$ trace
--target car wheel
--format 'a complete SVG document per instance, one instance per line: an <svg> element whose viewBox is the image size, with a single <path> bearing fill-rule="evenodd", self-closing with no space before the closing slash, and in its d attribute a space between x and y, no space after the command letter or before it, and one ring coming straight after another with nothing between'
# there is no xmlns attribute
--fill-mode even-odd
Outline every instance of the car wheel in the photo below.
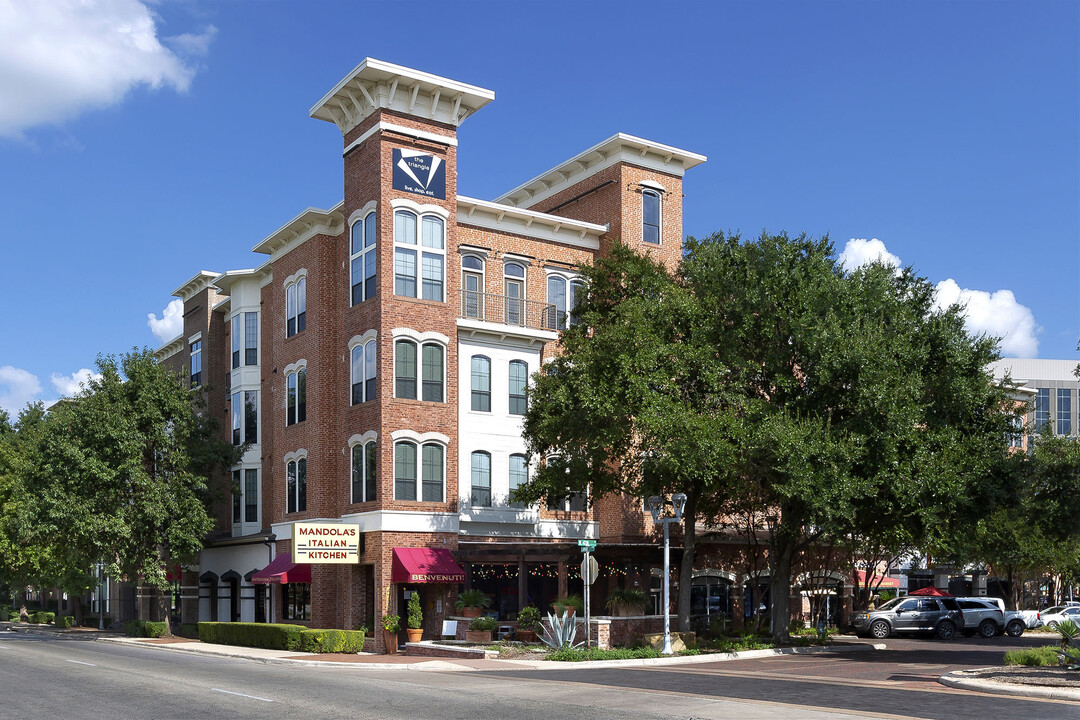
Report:
<svg viewBox="0 0 1080 720"><path fill-rule="evenodd" d="M1058 625L1057 621L1050 621L1048 624L1049 627L1055 630L1058 630Z"/></svg>
<svg viewBox="0 0 1080 720"><path fill-rule="evenodd" d="M870 625L870 632L871 636L876 639L884 639L888 637L890 633L890 628L887 622L881 620L877 620Z"/></svg>
<svg viewBox="0 0 1080 720"><path fill-rule="evenodd" d="M956 625L950 620L945 620L938 625L935 631L935 636L941 640L952 640L956 633Z"/></svg>
<svg viewBox="0 0 1080 720"><path fill-rule="evenodd" d="M1020 637L1023 633L1025 628L1023 622L1019 620L1013 620L1008 623L1005 631L1008 636L1013 637Z"/></svg>
<svg viewBox="0 0 1080 720"><path fill-rule="evenodd" d="M993 620L987 619L982 621L978 627L978 632L981 637L986 638L993 638L997 633L997 627Z"/></svg>

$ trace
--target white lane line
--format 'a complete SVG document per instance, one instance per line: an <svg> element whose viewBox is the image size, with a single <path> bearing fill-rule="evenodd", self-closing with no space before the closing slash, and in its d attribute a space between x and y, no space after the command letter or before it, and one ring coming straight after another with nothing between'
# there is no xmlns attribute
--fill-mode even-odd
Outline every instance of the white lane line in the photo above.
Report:
<svg viewBox="0 0 1080 720"><path fill-rule="evenodd" d="M96 665L94 664L80 661L68 659L66 659L66 662L83 665L87 666L96 667Z"/></svg>
<svg viewBox="0 0 1080 720"><path fill-rule="evenodd" d="M220 689L215 688L211 688L212 691L243 697L266 702L273 702L273 700L259 697L236 692Z"/></svg>

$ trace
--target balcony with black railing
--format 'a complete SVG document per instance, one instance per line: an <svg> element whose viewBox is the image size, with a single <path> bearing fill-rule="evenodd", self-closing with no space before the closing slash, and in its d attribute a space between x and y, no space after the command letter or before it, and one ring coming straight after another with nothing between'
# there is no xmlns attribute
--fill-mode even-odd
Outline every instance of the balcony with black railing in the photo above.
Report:
<svg viewBox="0 0 1080 720"><path fill-rule="evenodd" d="M471 320L523 329L555 332L566 327L568 315L553 304L526 300L515 297L465 290L460 291L460 305L458 317L463 320Z"/></svg>

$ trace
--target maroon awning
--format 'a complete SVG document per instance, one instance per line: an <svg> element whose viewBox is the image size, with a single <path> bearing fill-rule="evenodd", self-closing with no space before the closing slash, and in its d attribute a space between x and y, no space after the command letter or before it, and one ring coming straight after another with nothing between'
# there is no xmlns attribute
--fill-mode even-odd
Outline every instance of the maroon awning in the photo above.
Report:
<svg viewBox="0 0 1080 720"><path fill-rule="evenodd" d="M311 566L307 564L293 564L290 553L283 553L277 555L271 563L263 569L254 574L250 580L254 583L271 583L275 584L294 583L311 583Z"/></svg>
<svg viewBox="0 0 1080 720"><path fill-rule="evenodd" d="M945 597L954 597L952 594L938 590L936 587L930 586L913 591L907 594L910 596L922 596Z"/></svg>
<svg viewBox="0 0 1080 720"><path fill-rule="evenodd" d="M166 581L178 581L182 580L182 569L180 564L170 566L166 567Z"/></svg>
<svg viewBox="0 0 1080 720"><path fill-rule="evenodd" d="M394 548L392 560L392 583L460 583L465 581L465 573L453 558L449 550L442 548Z"/></svg>

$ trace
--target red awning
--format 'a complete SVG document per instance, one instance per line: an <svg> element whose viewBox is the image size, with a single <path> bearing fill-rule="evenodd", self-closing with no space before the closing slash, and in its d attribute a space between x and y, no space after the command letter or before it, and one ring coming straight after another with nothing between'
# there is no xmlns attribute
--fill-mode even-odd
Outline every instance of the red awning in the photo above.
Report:
<svg viewBox="0 0 1080 720"><path fill-rule="evenodd" d="M271 583L275 584L294 583L311 583L311 566L307 564L294 564L289 553L277 554L271 563L263 569L254 574L250 580L254 583Z"/></svg>
<svg viewBox="0 0 1080 720"><path fill-rule="evenodd" d="M911 596L921 596L944 597L955 597L952 594L938 590L936 587L930 586L913 591L908 594Z"/></svg>
<svg viewBox="0 0 1080 720"><path fill-rule="evenodd" d="M900 583L898 579L888 576L883 576L876 574L871 575L869 584L871 588L888 589L899 589ZM866 586L866 571L855 570L855 578L860 585ZM880 579L880 585L877 583Z"/></svg>
<svg viewBox="0 0 1080 720"><path fill-rule="evenodd" d="M166 581L178 581L182 580L182 567L178 564L176 565L168 566L166 569Z"/></svg>
<svg viewBox="0 0 1080 720"><path fill-rule="evenodd" d="M460 583L465 581L465 572L454 560L449 550L442 548L394 548L392 560L392 583Z"/></svg>

